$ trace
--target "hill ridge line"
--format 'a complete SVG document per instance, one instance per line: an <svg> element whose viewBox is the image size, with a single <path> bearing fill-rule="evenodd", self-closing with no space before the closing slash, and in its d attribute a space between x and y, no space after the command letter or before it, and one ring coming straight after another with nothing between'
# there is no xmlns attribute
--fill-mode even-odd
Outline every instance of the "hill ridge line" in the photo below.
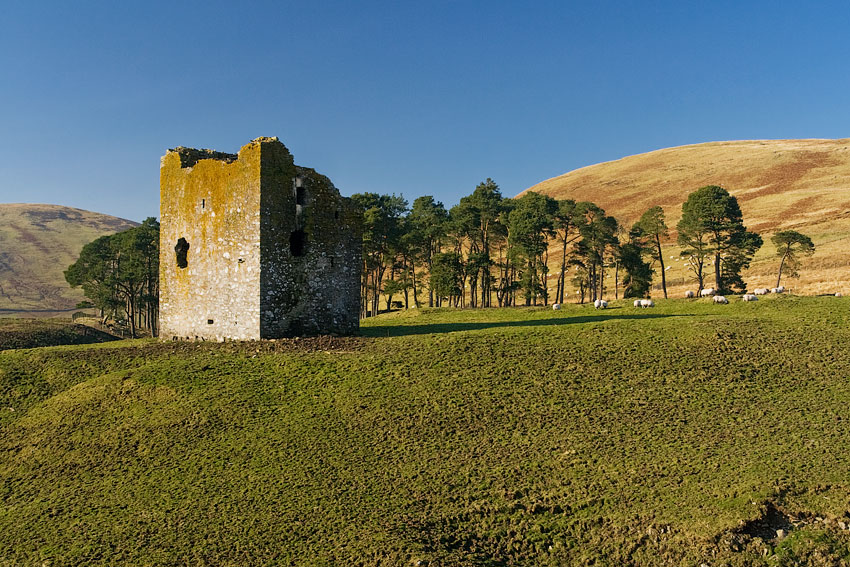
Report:
<svg viewBox="0 0 850 567"><path fill-rule="evenodd" d="M846 142L850 145L850 138L790 138L786 139L757 139L725 140L702 142L659 148L639 153L626 155L622 157L586 165L569 171L559 175L544 179L525 189L515 196L519 197L536 186L563 178L590 168L620 162L632 158L643 156L647 156L661 152L716 145L752 144L755 143L766 145L770 143L793 142Z"/></svg>

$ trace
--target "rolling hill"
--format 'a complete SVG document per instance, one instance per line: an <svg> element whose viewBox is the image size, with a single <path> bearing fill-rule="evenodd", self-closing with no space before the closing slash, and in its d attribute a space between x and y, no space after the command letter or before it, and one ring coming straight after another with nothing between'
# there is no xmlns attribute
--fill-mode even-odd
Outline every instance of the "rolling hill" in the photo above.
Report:
<svg viewBox="0 0 850 567"><path fill-rule="evenodd" d="M816 254L804 263L799 280L789 280L782 283L805 295L850 290L850 139L813 140L766 140L715 142L663 149L581 168L542 182L528 189L557 198L594 201L628 227L646 210L655 204L664 207L668 226L674 228L681 215L681 206L691 192L705 185L721 185L738 198L747 228L762 234L766 242L744 277L750 287L772 287L775 283L778 264L768 237L779 230L794 229L811 236L817 248ZM672 265L667 276L677 293L692 285L675 246L675 231L664 257Z"/></svg>
<svg viewBox="0 0 850 567"><path fill-rule="evenodd" d="M117 232L136 226L135 222L89 211L54 205L34 204L0 204L0 315L21 315L48 316L72 310L84 297L79 289L70 289L64 278L63 271L76 260L83 245L101 236Z"/></svg>
<svg viewBox="0 0 850 567"><path fill-rule="evenodd" d="M0 565L387 566L738 566L847 566L850 555L850 452L846 451L850 381L850 298L769 296L757 302L717 306L707 300L661 300L653 310L634 309L628 301L614 301L605 311L571 304L561 309L420 309L365 319L361 337L325 337L225 343L142 340L2 351L0 359Z"/></svg>

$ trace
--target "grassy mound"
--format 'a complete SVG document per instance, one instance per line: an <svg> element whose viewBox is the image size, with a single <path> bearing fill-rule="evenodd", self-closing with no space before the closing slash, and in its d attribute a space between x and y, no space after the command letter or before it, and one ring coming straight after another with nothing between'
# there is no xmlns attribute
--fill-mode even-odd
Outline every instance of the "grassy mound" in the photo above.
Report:
<svg viewBox="0 0 850 567"><path fill-rule="evenodd" d="M116 340L115 336L86 325L74 323L67 319L37 319L4 318L0 320L0 351L9 349L32 348L48 346L88 344Z"/></svg>
<svg viewBox="0 0 850 567"><path fill-rule="evenodd" d="M620 301L604 312L588 308L403 312L365 322L364 337L198 345L137 341L0 352L0 564L142 564L247 565L251 564L610 565L724 564L737 565L847 564L850 556L850 454L846 451L850 381L850 299L771 297L753 304L713 305L703 300L658 302L656 309L638 310Z"/></svg>

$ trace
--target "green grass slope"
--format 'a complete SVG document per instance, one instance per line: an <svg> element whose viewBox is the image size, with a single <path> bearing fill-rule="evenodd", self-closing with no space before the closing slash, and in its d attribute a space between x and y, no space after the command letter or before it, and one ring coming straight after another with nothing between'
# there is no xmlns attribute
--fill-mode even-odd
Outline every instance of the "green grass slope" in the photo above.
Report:
<svg viewBox="0 0 850 567"><path fill-rule="evenodd" d="M701 300L660 302L656 309L638 310L620 301L604 312L583 305L551 310L428 311L379 317L365 323L362 338L323 338L250 343L192 344L139 341L0 352L0 564L295 565L847 565L850 552L850 455L847 451L850 398L850 298L769 297L754 304L713 305Z"/></svg>
<svg viewBox="0 0 850 567"><path fill-rule="evenodd" d="M55 205L27 204L0 204L0 315L48 316L58 313L71 311L84 297L80 289L71 289L64 278L63 271L78 258L83 246L101 236L125 230L138 224L131 221L88 211Z"/></svg>
<svg viewBox="0 0 850 567"><path fill-rule="evenodd" d="M88 344L116 340L115 336L90 326L74 322L70 319L30 319L9 317L0 319L0 350L42 347L47 346L82 344Z"/></svg>

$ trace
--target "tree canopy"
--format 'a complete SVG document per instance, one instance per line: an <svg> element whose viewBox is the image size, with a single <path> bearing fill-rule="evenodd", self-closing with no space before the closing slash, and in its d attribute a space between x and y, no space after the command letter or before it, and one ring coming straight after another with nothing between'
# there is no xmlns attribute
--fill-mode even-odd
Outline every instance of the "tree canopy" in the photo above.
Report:
<svg viewBox="0 0 850 567"><path fill-rule="evenodd" d="M787 276L793 278L800 277L798 272L800 261L802 256L811 256L815 251L815 247L810 237L793 230L786 230L777 233L771 239L776 249L776 253L780 260L776 286L779 287L783 273L783 269L787 269Z"/></svg>
<svg viewBox="0 0 850 567"><path fill-rule="evenodd" d="M104 320L122 314L127 318L131 336L135 337L137 328L141 322L154 336L157 332L159 283L159 222L152 217L145 220L140 226L115 234L101 237L83 247L79 257L64 273L66 281L73 287L80 287L95 307L101 310Z"/></svg>
<svg viewBox="0 0 850 567"><path fill-rule="evenodd" d="M762 239L758 234L748 231L744 225L741 211L736 198L728 193L723 187L711 185L703 187L691 193L682 208L682 217L677 226L679 234L678 241L683 248L682 255L689 257L689 263L697 278L700 289L704 288L704 267L706 259L713 259L715 279L715 287L719 292L745 291L746 287L741 278L741 270L748 267L753 256L762 244Z"/></svg>

